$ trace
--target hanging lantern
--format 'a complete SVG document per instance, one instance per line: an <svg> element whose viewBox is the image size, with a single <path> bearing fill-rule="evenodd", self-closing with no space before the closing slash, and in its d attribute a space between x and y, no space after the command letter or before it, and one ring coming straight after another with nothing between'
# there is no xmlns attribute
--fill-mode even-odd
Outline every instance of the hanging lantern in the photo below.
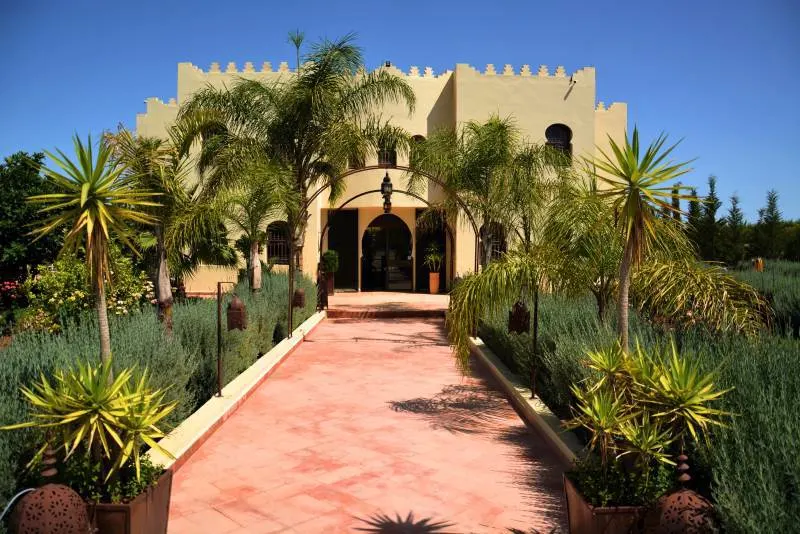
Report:
<svg viewBox="0 0 800 534"><path fill-rule="evenodd" d="M247 328L247 315L245 306L241 299L235 293L227 308L227 328L229 331L234 329L243 330Z"/></svg>
<svg viewBox="0 0 800 534"><path fill-rule="evenodd" d="M387 171L382 181L380 190L382 195L384 199L383 208L385 213L390 213L391 209L391 197L393 190L393 186Z"/></svg>

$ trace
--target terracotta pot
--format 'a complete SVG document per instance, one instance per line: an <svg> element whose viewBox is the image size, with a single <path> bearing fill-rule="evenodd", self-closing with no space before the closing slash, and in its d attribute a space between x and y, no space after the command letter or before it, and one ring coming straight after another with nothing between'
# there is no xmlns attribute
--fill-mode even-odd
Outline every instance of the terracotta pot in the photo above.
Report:
<svg viewBox="0 0 800 534"><path fill-rule="evenodd" d="M439 294L440 274L437 272L430 272L429 275L429 290L430 294Z"/></svg>
<svg viewBox="0 0 800 534"><path fill-rule="evenodd" d="M94 514L94 518L98 534L167 534L172 478L172 470L167 470L162 474L157 483L128 503L114 504L88 504L90 517Z"/></svg>
<svg viewBox="0 0 800 534"><path fill-rule="evenodd" d="M567 506L569 532L575 534L627 534L638 531L636 525L643 517L647 508L642 506L596 507L587 502L565 474L563 480Z"/></svg>
<svg viewBox="0 0 800 534"><path fill-rule="evenodd" d="M334 273L325 273L326 280L326 284L327 292L329 296L335 294L335 282Z"/></svg>

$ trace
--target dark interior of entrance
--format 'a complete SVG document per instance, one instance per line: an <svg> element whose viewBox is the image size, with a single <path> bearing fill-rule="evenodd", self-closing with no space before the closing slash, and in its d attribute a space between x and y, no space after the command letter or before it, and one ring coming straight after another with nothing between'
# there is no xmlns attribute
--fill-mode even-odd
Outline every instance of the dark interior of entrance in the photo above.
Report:
<svg viewBox="0 0 800 534"><path fill-rule="evenodd" d="M328 233L328 248L337 252L339 257L339 268L335 275L334 281L336 289L348 289L357 290L358 283L358 210L339 210L329 212L330 222Z"/></svg>
<svg viewBox="0 0 800 534"><path fill-rule="evenodd" d="M411 233L406 224L398 217L392 214L385 214L374 219L366 230L362 239L362 290L367 291L385 290L392 291L409 291L413 290L412 270L413 266Z"/></svg>
<svg viewBox="0 0 800 534"><path fill-rule="evenodd" d="M416 212L416 218L418 222L416 229L415 257L417 258L416 265L416 278L417 282L416 287L417 291L429 292L429 270L424 264L424 260L428 249L432 244L436 245L443 258L440 271L440 293L446 290L446 267L447 263L446 244L446 233L443 221L439 219L432 220L427 218L422 225L419 217L423 217L424 209L418 209Z"/></svg>

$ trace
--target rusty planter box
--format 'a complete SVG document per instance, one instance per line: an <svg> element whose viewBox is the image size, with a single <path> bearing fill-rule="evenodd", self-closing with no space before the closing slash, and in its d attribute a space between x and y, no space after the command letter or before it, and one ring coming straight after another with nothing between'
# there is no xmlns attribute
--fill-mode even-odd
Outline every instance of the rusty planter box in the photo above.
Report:
<svg viewBox="0 0 800 534"><path fill-rule="evenodd" d="M569 532L573 534L626 534L639 531L637 525L644 516L647 507L636 506L595 507L587 502L567 476L563 474L563 481L567 505L567 511L569 527Z"/></svg>
<svg viewBox="0 0 800 534"><path fill-rule="evenodd" d="M167 470L162 474L157 483L128 503L112 504L101 503L89 505L90 518L93 513L98 534L167 534L172 480L172 470Z"/></svg>

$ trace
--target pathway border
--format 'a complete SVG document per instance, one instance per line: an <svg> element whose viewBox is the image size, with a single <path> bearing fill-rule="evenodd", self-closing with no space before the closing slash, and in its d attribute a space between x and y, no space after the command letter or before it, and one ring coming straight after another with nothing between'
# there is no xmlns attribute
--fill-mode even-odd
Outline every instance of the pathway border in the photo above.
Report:
<svg viewBox="0 0 800 534"><path fill-rule="evenodd" d="M153 463L177 471L183 464L227 418L231 416L265 379L271 375L304 340L326 317L326 311L318 311L294 330L291 338L285 338L229 383L223 387L221 397L214 396L157 443L172 454L174 459L152 448L147 454Z"/></svg>
<svg viewBox="0 0 800 534"><path fill-rule="evenodd" d="M470 350L493 375L522 419L540 435L544 438L566 466L572 466L583 448L577 436L572 432L563 428L561 420L536 396L532 400L530 389L522 384L520 378L509 370L506 366L479 337L470 337Z"/></svg>

